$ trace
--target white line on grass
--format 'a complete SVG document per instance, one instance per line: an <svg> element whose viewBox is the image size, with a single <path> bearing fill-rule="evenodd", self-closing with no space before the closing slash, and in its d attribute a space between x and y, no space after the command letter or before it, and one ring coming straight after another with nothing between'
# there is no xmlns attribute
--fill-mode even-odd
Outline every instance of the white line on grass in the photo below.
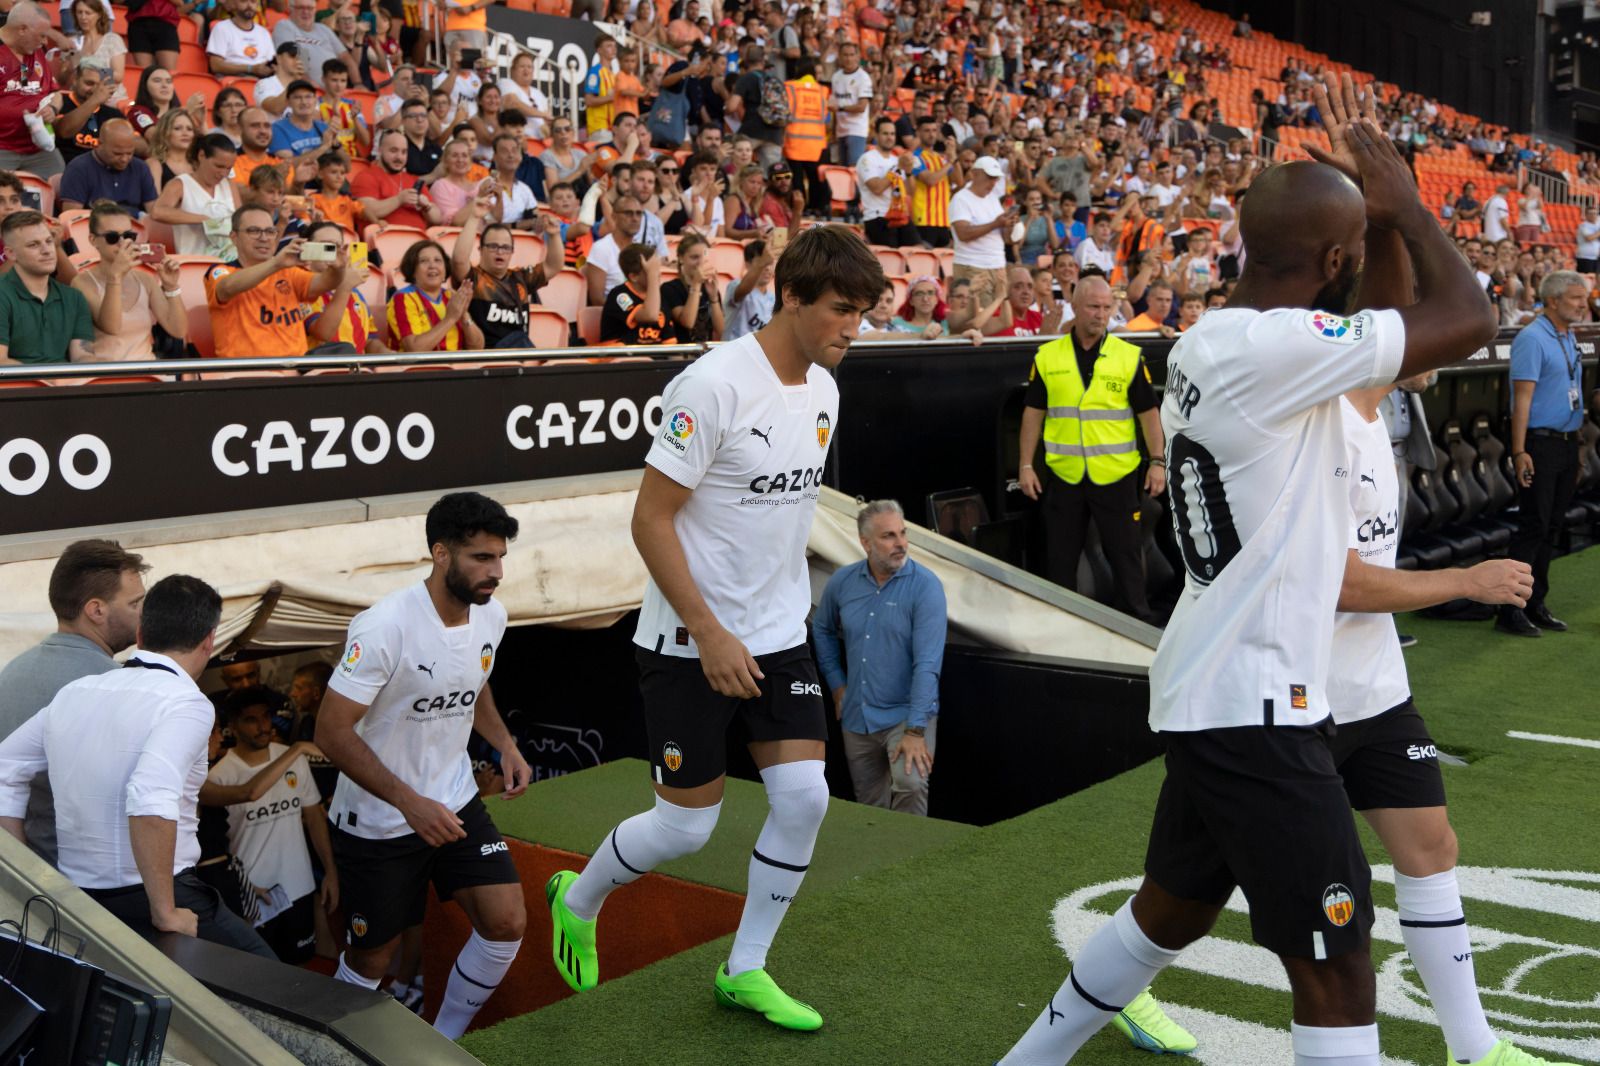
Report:
<svg viewBox="0 0 1600 1066"><path fill-rule="evenodd" d="M1163 1004L1166 1014L1198 1037L1199 1045L1188 1060L1206 1066L1278 1066L1295 1060L1286 1020L1283 1028L1273 1028L1196 1008L1174 1004ZM1415 1066L1411 1061L1385 1055L1380 1058L1381 1066Z"/></svg>
<svg viewBox="0 0 1600 1066"><path fill-rule="evenodd" d="M1507 736L1511 738L1565 745L1596 749L1600 749L1600 740L1588 739L1519 731L1508 731Z"/></svg>

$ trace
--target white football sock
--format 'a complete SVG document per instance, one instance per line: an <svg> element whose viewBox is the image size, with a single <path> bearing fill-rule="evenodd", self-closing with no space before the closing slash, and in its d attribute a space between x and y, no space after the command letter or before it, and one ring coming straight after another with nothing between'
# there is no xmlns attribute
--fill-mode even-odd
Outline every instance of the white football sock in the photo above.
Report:
<svg viewBox="0 0 1600 1066"><path fill-rule="evenodd" d="M728 976L764 968L767 954L777 930L798 890L810 861L820 826L826 813L829 795L822 760L805 760L772 766L760 772L769 796L770 811L755 846L749 866L747 897L728 961Z"/></svg>
<svg viewBox="0 0 1600 1066"><path fill-rule="evenodd" d="M594 920L608 895L618 887L631 883L662 863L698 851L709 839L718 819L721 803L703 808L679 807L657 796L654 807L619 824L603 841L577 880L569 887L565 899L567 907L579 918L587 921Z"/></svg>
<svg viewBox="0 0 1600 1066"><path fill-rule="evenodd" d="M335 979L370 989L377 989L382 979L368 979L349 967L344 953L340 953L339 962L335 975Z"/></svg>
<svg viewBox="0 0 1600 1066"><path fill-rule="evenodd" d="M1295 1066L1379 1066L1379 1038L1376 1024L1352 1027L1314 1027L1291 1023L1292 1042L1295 1056Z"/></svg>
<svg viewBox="0 0 1600 1066"><path fill-rule="evenodd" d="M1148 938L1133 919L1131 898L1085 944L1067 978L1045 1009L1001 1062L1001 1066L1060 1066L1127 1004L1137 997L1181 952L1161 948Z"/></svg>
<svg viewBox="0 0 1600 1066"><path fill-rule="evenodd" d="M491 941L482 937L474 930L455 961L434 1026L436 1030L453 1040L459 1038L501 982L517 954L521 941Z"/></svg>
<svg viewBox="0 0 1600 1066"><path fill-rule="evenodd" d="M1414 878L1395 872L1395 893L1403 941L1437 1014L1453 1062L1473 1063L1490 1053L1496 1042L1482 1007L1476 983L1472 949L1454 869L1424 878Z"/></svg>

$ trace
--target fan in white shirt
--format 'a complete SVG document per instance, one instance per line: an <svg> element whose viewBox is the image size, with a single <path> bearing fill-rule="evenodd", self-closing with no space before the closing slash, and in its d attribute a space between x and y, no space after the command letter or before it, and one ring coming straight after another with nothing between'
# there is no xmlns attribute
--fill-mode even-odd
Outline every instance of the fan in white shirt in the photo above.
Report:
<svg viewBox="0 0 1600 1066"><path fill-rule="evenodd" d="M1248 896L1254 938L1282 958L1295 994L1292 1040L1297 1060L1336 1059L1347 1066L1378 1066L1377 1026L1349 1024L1349 1017L1372 1017L1370 874L1326 738L1328 661L1349 533L1348 462L1339 396L1464 359L1494 335L1496 319L1462 259L1419 198L1405 161L1369 117L1349 84L1331 103L1318 94L1333 135L1332 165L1291 162L1268 170L1253 184L1240 221L1252 255L1228 307L1207 314L1181 337L1169 358L1162 417L1168 443L1170 509L1187 574L1185 589L1151 665L1151 724L1167 740L1167 777L1157 804L1143 886L1076 954L1072 974L1003 1063L1065 1062L1118 1011L1132 1006L1159 972L1212 926L1236 885ZM1407 308L1343 315L1308 308L1347 306L1365 243L1362 296L1397 291L1397 279L1415 268L1421 299ZM1281 844L1296 839L1297 862L1283 863ZM1293 783L1274 792L1264 781Z"/></svg>
<svg viewBox="0 0 1600 1066"><path fill-rule="evenodd" d="M429 881L464 904L474 931L457 959L435 1027L458 1038L511 965L522 937L525 911L519 876L503 841L479 799L466 743L474 730L500 752L507 798L523 793L532 773L500 716L487 683L506 624L506 609L492 598L503 574L502 560L519 526L497 502L471 492L445 495L430 508L425 528L432 564L427 580L393 593L352 620L344 654L330 681L316 727L316 743L341 772L329 813L351 943L335 976L374 989L383 978L405 928L420 923Z"/></svg>

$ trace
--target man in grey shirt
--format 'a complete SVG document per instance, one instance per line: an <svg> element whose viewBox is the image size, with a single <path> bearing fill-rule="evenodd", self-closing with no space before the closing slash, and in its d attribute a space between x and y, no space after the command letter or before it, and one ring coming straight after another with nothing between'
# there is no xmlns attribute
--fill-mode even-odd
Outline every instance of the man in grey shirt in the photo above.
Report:
<svg viewBox="0 0 1600 1066"><path fill-rule="evenodd" d="M324 62L330 59L341 59L350 72L350 85L361 86L360 72L354 54L346 48L331 28L315 20L317 5L316 0L290 0L288 8L289 18L281 21L273 28L272 36L275 47L291 41L298 45L298 56L305 71L305 77L320 89L322 83Z"/></svg>
<svg viewBox="0 0 1600 1066"><path fill-rule="evenodd" d="M125 551L115 541L92 539L71 543L56 563L49 582L48 597L57 619L57 631L0 669L0 740L9 735L53 700L59 690L72 681L118 667L112 656L135 644L145 590L142 576L148 569L139 555ZM26 840L39 856L55 866L57 859L54 806L47 775L41 773L33 780L24 821Z"/></svg>
<svg viewBox="0 0 1600 1066"><path fill-rule="evenodd" d="M1092 152L1092 145L1076 134L1069 133L1062 153L1052 158L1039 172L1034 185L1046 193L1048 199L1057 199L1070 191L1081 206L1090 203L1090 173L1099 166L1099 160Z"/></svg>

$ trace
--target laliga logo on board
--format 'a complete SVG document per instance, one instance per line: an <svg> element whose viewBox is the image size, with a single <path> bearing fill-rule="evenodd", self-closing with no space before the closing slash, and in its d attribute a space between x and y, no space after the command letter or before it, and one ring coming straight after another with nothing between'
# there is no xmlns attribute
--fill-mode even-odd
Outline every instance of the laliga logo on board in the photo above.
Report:
<svg viewBox="0 0 1600 1066"><path fill-rule="evenodd" d="M1569 926L1584 922L1586 944L1566 943L1494 927L1474 919L1471 902L1466 903L1481 998L1492 1027L1521 1047L1565 1059L1600 1060L1600 950L1600 883L1600 873L1461 866L1456 871L1463 900L1492 903L1507 910L1556 916ZM1203 1066L1236 1066L1294 1061L1287 1025L1253 1023L1225 1014L1229 1000L1226 985L1219 982L1211 1009L1164 1003L1169 1016L1195 1034L1200 1043L1190 1060ZM1437 1017L1405 950L1397 912L1391 907L1377 906L1372 933L1372 955L1377 974L1378 1014L1437 1028ZM1289 982L1277 957L1254 943L1210 935L1185 950L1174 966L1188 971L1286 993ZM1068 957L1074 959L1116 906L1141 885L1140 876L1085 887L1059 900L1052 914L1053 935ZM1342 910L1348 887L1334 884L1324 893L1323 908L1330 921ZM1372 867L1373 883L1393 884L1394 869L1388 865ZM1235 891L1226 908L1241 915L1249 912L1242 893ZM1418 1066L1410 1061L1388 1056L1384 1066Z"/></svg>

